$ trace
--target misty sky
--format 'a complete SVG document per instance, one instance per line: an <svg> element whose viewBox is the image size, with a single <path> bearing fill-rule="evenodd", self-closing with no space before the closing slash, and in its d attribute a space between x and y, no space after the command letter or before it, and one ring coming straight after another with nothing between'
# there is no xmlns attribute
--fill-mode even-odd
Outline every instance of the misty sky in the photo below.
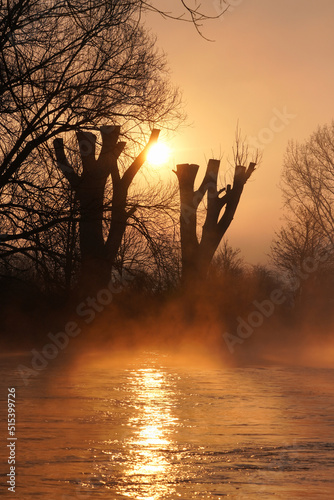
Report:
<svg viewBox="0 0 334 500"><path fill-rule="evenodd" d="M334 64L333 52L334 46L334 2L330 0L283 0L278 1L258 0L230 0L234 7L219 20L208 22L203 29L204 35L216 41L210 43L200 38L191 25L161 19L159 15L150 15L146 23L158 37L158 45L167 53L173 82L182 89L190 126L179 130L171 142L173 149L173 163L198 163L204 168L206 159L224 154L222 165L228 167L227 158L231 156L231 149L238 119L243 134L251 137L253 142L264 147L262 164L246 186L238 211L227 236L232 245L240 247L247 262L254 263L265 262L274 231L280 227L282 200L278 185L285 150L289 139L303 141L319 126L333 120ZM156 1L156 4L177 10L180 0ZM219 2L202 1L204 7L213 14Z"/></svg>

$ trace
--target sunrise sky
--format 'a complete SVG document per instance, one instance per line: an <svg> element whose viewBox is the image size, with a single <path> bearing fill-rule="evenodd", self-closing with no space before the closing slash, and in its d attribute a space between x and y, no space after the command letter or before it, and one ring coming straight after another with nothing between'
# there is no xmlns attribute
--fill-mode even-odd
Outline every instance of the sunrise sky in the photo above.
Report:
<svg viewBox="0 0 334 500"><path fill-rule="evenodd" d="M282 206L281 194L278 186L285 148L290 139L304 141L320 125L330 122L334 117L333 107L334 77L333 51L334 47L334 2L330 0L282 0L278 2L263 0L230 0L234 7L219 20L208 22L203 28L203 34L215 42L208 42L201 38L190 24L163 19L157 14L149 15L145 23L158 37L158 44L167 54L173 82L182 89L190 126L180 129L169 143L173 150L172 163L198 163L204 168L207 158L224 156L221 164L228 168L227 158L231 156L231 149L238 120L243 134L256 139L258 143L264 147L262 164L246 186L238 211L227 236L231 245L240 247L246 261L253 264L266 262L270 244L275 231L279 228ZM156 1L167 10L177 11L181 0ZM202 1L204 11L214 14L217 1Z"/></svg>

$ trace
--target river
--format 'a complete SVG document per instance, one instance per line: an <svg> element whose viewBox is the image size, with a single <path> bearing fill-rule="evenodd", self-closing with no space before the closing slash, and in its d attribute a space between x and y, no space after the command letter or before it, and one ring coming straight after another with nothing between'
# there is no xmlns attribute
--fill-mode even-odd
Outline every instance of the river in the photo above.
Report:
<svg viewBox="0 0 334 500"><path fill-rule="evenodd" d="M236 368L189 366L185 363L171 363L171 356L160 352L144 352L129 356L119 356L118 362L110 362L107 356L83 357L70 368L70 363L51 365L24 384L17 367L26 357L11 357L2 362L1 402L2 412L7 402L7 387L16 387L16 493L5 492L3 484L9 466L1 460L2 490L9 498L53 500L96 499L158 500L163 499L265 499L334 498L334 369L274 366L252 366ZM6 446L6 436L1 439L2 453Z"/></svg>

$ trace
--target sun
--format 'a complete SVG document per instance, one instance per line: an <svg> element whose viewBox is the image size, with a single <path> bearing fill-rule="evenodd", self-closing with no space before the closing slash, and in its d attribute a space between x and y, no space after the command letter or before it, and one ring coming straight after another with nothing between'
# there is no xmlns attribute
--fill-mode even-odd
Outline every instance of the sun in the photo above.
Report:
<svg viewBox="0 0 334 500"><path fill-rule="evenodd" d="M167 162L170 156L170 149L166 144L162 143L156 143L150 148L148 153L147 156L147 160L150 164L155 165L162 165Z"/></svg>

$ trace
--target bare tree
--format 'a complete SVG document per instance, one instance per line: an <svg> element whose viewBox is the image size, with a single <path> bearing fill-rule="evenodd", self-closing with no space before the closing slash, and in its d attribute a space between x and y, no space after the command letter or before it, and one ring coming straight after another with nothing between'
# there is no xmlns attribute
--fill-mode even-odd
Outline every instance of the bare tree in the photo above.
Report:
<svg viewBox="0 0 334 500"><path fill-rule="evenodd" d="M286 215L286 220L285 224L276 234L271 247L271 257L277 268L290 278L295 276L297 271L302 268L303 264L308 259L312 259L325 249L325 240L324 235L316 220L312 216L304 207L300 207L292 214Z"/></svg>
<svg viewBox="0 0 334 500"><path fill-rule="evenodd" d="M334 202L334 121L332 124L321 127L306 141L301 144L291 142L288 146L285 157L281 184L285 209L285 224L275 238L272 248L272 255L275 262L280 268L289 272L300 267L306 258L316 256L318 252L325 248L329 250L333 248L334 218L333 208Z"/></svg>
<svg viewBox="0 0 334 500"><path fill-rule="evenodd" d="M334 277L334 257L333 246L334 216L333 212L334 196L334 121L330 125L321 126L302 144L291 142L288 146L285 157L281 183L285 205L285 221L283 226L276 234L271 247L271 257L274 264L284 276L299 304L303 303L306 308L316 305L317 300L332 306L331 297L333 293Z"/></svg>
<svg viewBox="0 0 334 500"><path fill-rule="evenodd" d="M40 154L31 156L36 159L36 163L26 163L13 177L2 190L3 201L0 205L1 210L0 223L2 234L0 239L1 259L7 267L7 272L11 274L20 274L23 279L29 276L29 280L33 279L43 289L51 292L65 290L69 291L78 266L78 203L72 190L68 188L68 183L50 163L49 154L43 158ZM23 272L19 255L24 257L25 271Z"/></svg>
<svg viewBox="0 0 334 500"><path fill-rule="evenodd" d="M106 255L106 244L112 228L111 221L122 215L113 204L113 184L107 168L103 168L102 163L108 167L108 155L103 154L98 134L94 145L97 162L92 150L90 157L91 163L90 175L86 175L90 144L89 139L95 139L91 133L80 133L81 155L78 149L78 139L66 142L66 147L61 139L54 140L58 149L59 169L50 164L47 155L37 171L28 166L21 171L29 182L29 187L26 182L22 190L20 182L8 183L6 192L10 200L10 208L4 204L2 226L8 236L4 236L1 246L3 259L11 271L33 279L46 291L68 294L79 281L81 262L80 243L83 243L83 254ZM120 273L125 269L140 281L151 281L155 290L163 288L173 281L175 287L178 280L178 242L177 229L178 200L176 183L168 183L165 179L150 175L149 164L138 171L124 199L124 215L129 215L125 223L126 233L122 235L120 223L118 237L122 241L116 257L108 257L105 265L98 259L96 271L105 272L104 281L110 276L111 262ZM132 160L123 149L123 154L115 162L121 178ZM22 261L14 256L20 254L24 256L25 268L23 273ZM113 130L104 127L104 136ZM86 238L80 238L81 228ZM85 168L82 164L81 153L85 162ZM98 273L93 280L98 282Z"/></svg>
<svg viewBox="0 0 334 500"><path fill-rule="evenodd" d="M156 292L178 287L180 276L180 245L178 221L179 217L179 200L176 179L167 180L165 176L148 176L149 168L148 164L129 193L128 204L132 210L132 214L128 221L126 232L122 242L122 267L135 276L139 287ZM117 261L120 257L120 252Z"/></svg>
<svg viewBox="0 0 334 500"><path fill-rule="evenodd" d="M159 134L159 130L154 129L146 146L127 168L122 172L118 160L125 147L125 142L118 142L120 134L120 127L101 127L102 145L98 158L96 160L96 136L89 132L77 132L77 139L79 144L82 167L82 174L78 174L66 158L63 140L57 138L54 142L58 166L68 181L78 200L80 207L79 223L80 233L80 246L82 266L82 285L85 289L93 287L101 287L107 285L110 280L111 270L119 253L126 229L130 225L138 230L145 238L156 261L162 256L159 246L162 242L161 238L156 239L151 233L157 230L156 224L151 232L149 228L149 223L145 221L143 215L136 217L136 211L141 208L151 211L171 211L170 198L162 202L160 197L160 206L154 206L154 195L149 195L149 200L141 199L137 196L137 200L129 199L129 190L137 174L145 161L148 150L157 139ZM106 187L109 175L112 183L112 188L108 202L110 209L108 227L104 227L105 213L107 207L104 202L106 191ZM161 261L158 268L162 266Z"/></svg>
<svg viewBox="0 0 334 500"><path fill-rule="evenodd" d="M77 0L70 3L64 1L48 3L42 0L26 1L20 2L9 2L1 7L0 23L4 30L0 43L0 97L2 102L0 187L4 186L29 157L33 150L59 134L85 127L95 128L107 122L127 121L129 127L141 123L163 122L167 116L171 121L177 108L178 96L168 83L164 58L154 49L154 40L139 27L136 13L138 8L130 2L106 2L99 0L83 3Z"/></svg>
<svg viewBox="0 0 334 500"><path fill-rule="evenodd" d="M245 263L240 255L241 251L240 248L233 248L226 239L222 243L216 253L212 261L212 265L210 271L210 278L212 274L222 277L230 276L237 277L242 275L245 271Z"/></svg>
<svg viewBox="0 0 334 500"><path fill-rule="evenodd" d="M176 175L179 183L181 211L180 221L182 260L182 278L185 283L203 280L206 276L213 257L222 239L234 218L245 184L255 170L256 162L250 162L248 168L241 164L247 159L248 151L244 142L240 140L240 135L237 130L237 140L234 155L235 166L232 184L228 184L222 188L218 188L218 177L220 165L220 160L210 159L208 163L205 175L199 187L195 190L194 186L199 166L194 164L185 164L177 165ZM200 241L197 236L197 219L199 207L206 194L207 202L206 215L202 230Z"/></svg>
<svg viewBox="0 0 334 500"><path fill-rule="evenodd" d="M208 8L203 10L202 5L198 0L190 1L180 0L179 4L168 10L164 10L154 5L150 2L140 0L141 8L145 12L155 12L160 14L164 18L177 20L193 24L196 30L203 38L207 39L203 34L203 22L217 19L223 16L230 6L229 2L224 0L220 0L215 4L214 14L210 13ZM174 10L178 8L178 13Z"/></svg>
<svg viewBox="0 0 334 500"><path fill-rule="evenodd" d="M290 142L285 157L282 178L282 188L285 205L291 219L291 214L297 213L297 219L301 212L304 220L308 221L317 226L317 231L327 238L328 242L333 246L334 222L333 206L334 202L334 123L320 127L308 140L301 144Z"/></svg>
<svg viewBox="0 0 334 500"><path fill-rule="evenodd" d="M2 3L0 9L0 97L2 109L0 149L0 199L2 212L0 232L2 258L8 258L18 252L25 255L41 267L41 252L46 256L47 240L52 244L47 253L59 267L63 253L60 247L62 240L67 249L66 280L70 284L71 270L70 261L74 251L74 242L78 220L77 206L68 200L74 193L64 191L64 181L50 171L55 159L50 140L62 136L68 145L73 140L71 132L80 129L97 130L106 123L122 123L125 137L135 139L131 131L153 128L155 123L173 128L181 117L179 93L169 84L165 60L155 49L155 41L139 26L141 2L106 2L99 0L83 3L77 0L54 2L24 0ZM63 237L66 233L69 239L64 243ZM48 236L37 236L48 231Z"/></svg>
<svg viewBox="0 0 334 500"><path fill-rule="evenodd" d="M1 145L0 187L5 185L35 148L61 133L86 126L96 127L106 122L124 117L137 123L162 121L166 114L171 120L171 111L176 109L177 96L162 77L165 67L164 59L154 49L154 42L140 27L141 12L156 11L162 16L192 22L198 30L203 20L218 17L204 14L198 4L193 5L181 0L181 14L161 10L149 2L139 0L106 2L102 0L93 0L88 3L77 0L52 2L41 0L14 0L0 5L0 95L2 110L2 120L0 125Z"/></svg>
<svg viewBox="0 0 334 500"><path fill-rule="evenodd" d="M78 202L73 189L65 193L63 180L50 173L52 157L50 140L62 136L68 145L71 141L71 132L79 130L96 130L108 123L121 123L124 136L129 139L134 128L143 124L152 129L155 125L173 127L181 119L179 94L169 83L164 57L156 51L153 40L141 27L142 13L153 11L165 17L190 22L200 31L203 21L219 17L204 12L197 3L181 1L179 11L162 11L151 3L140 0L107 2L100 0L83 3L78 0L53 2L42 0L14 0L0 4L0 100L2 109L0 155L0 196L2 212L0 235L2 258L9 258L20 252L48 274L51 260L55 276L65 275L66 282L70 287L72 272L71 262L77 258L76 246L79 220ZM65 256L61 248L62 242L66 249Z"/></svg>
<svg viewBox="0 0 334 500"><path fill-rule="evenodd" d="M2 111L2 119L0 124L1 146L0 187L5 185L35 148L61 133L86 126L93 127L115 120L119 123L121 117L141 123L163 121L164 117L172 118L171 111L176 111L178 98L162 77L165 67L164 58L154 50L154 42L143 30L140 24L142 12L154 11L165 17L193 23L199 32L202 21L216 18L220 15L210 15L203 12L199 3L180 1L181 10L177 13L160 9L151 3L141 0L117 1L92 0L88 3L77 0L50 2L43 0L14 0L0 4L0 96Z"/></svg>

